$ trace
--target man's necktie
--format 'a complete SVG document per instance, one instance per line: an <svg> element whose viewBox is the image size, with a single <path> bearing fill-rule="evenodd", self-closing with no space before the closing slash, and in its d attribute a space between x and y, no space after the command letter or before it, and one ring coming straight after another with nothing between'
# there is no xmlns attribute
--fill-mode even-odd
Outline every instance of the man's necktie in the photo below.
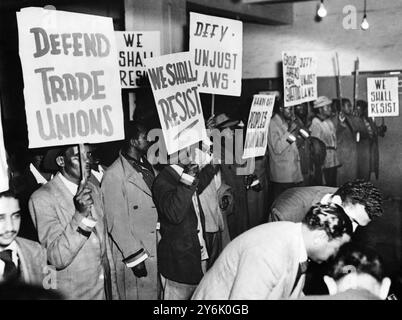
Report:
<svg viewBox="0 0 402 320"><path fill-rule="evenodd" d="M299 263L297 274L296 277L292 291L294 290L302 275L306 273L308 266L308 261L303 261L305 262Z"/></svg>
<svg viewBox="0 0 402 320"><path fill-rule="evenodd" d="M18 268L17 268L12 260L12 250L6 249L8 250L1 251L0 254L0 258L5 264L3 276L4 281L5 280L10 280L14 279L18 277Z"/></svg>

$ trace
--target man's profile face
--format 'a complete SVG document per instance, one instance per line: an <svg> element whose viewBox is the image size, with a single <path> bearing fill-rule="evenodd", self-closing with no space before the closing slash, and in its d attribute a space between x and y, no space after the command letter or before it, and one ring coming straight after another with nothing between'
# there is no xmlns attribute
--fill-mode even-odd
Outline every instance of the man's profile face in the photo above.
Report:
<svg viewBox="0 0 402 320"><path fill-rule="evenodd" d="M321 108L321 114L326 118L327 118L331 117L332 113L332 109L330 104L329 104L327 105L326 105L322 107Z"/></svg>
<svg viewBox="0 0 402 320"><path fill-rule="evenodd" d="M352 106L350 102L346 102L342 103L342 110L346 115L350 115L352 112Z"/></svg>
<svg viewBox="0 0 402 320"><path fill-rule="evenodd" d="M294 111L295 115L296 115L302 118L307 115L307 105L305 104L300 104L295 106L294 107Z"/></svg>
<svg viewBox="0 0 402 320"><path fill-rule="evenodd" d="M362 204L358 203L353 204L349 201L345 201L342 206L345 212L350 218L352 220L353 230L354 232L358 225L359 226L364 226L368 225L371 220L367 213L364 206Z"/></svg>
<svg viewBox="0 0 402 320"><path fill-rule="evenodd" d="M320 237L313 251L308 257L317 263L321 263L326 261L330 258L336 255L339 250L341 246L351 241L351 237L347 234L343 234L343 236L332 239L329 239L327 235ZM321 230L320 231L325 233L325 231Z"/></svg>
<svg viewBox="0 0 402 320"><path fill-rule="evenodd" d="M75 180L80 181L81 177L80 162L80 157L79 150L77 146L72 146L74 147L69 147L65 152L63 156L64 160L64 170L67 175ZM91 174L90 160L86 155L85 164L85 169L88 176ZM88 146L86 144L85 147L85 154L90 151Z"/></svg>
<svg viewBox="0 0 402 320"><path fill-rule="evenodd" d="M7 247L16 237L19 231L21 218L20 215L20 208L18 202L18 200L12 197L1 197L0 200L0 247Z"/></svg>
<svg viewBox="0 0 402 320"><path fill-rule="evenodd" d="M289 107L281 107L281 109L283 116L286 120L291 120L293 117L293 106Z"/></svg>
<svg viewBox="0 0 402 320"><path fill-rule="evenodd" d="M147 132L148 131L144 130L140 132L138 137L139 138L135 139L135 146L137 150L143 153L146 153L150 145L150 143L147 139Z"/></svg>

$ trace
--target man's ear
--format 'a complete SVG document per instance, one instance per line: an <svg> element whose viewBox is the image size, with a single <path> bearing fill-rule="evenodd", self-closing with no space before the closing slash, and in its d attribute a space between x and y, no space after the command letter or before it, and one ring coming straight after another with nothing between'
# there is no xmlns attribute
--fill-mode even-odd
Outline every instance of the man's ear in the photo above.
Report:
<svg viewBox="0 0 402 320"><path fill-rule="evenodd" d="M385 300L387 298L389 290L391 285L391 281L390 278L386 277L382 280L379 295L379 297L383 300Z"/></svg>
<svg viewBox="0 0 402 320"><path fill-rule="evenodd" d="M136 139L132 138L130 138L129 143L130 147L135 147L136 145Z"/></svg>
<svg viewBox="0 0 402 320"><path fill-rule="evenodd" d="M316 245L322 243L324 241L328 241L328 236L325 230L314 230L313 233L313 244Z"/></svg>
<svg viewBox="0 0 402 320"><path fill-rule="evenodd" d="M334 279L326 275L323 278L324 281L328 289L330 295L333 295L337 293L337 287L336 283Z"/></svg>
<svg viewBox="0 0 402 320"><path fill-rule="evenodd" d="M56 162L59 167L64 167L65 165L64 157L60 155L60 157L59 155L56 159Z"/></svg>

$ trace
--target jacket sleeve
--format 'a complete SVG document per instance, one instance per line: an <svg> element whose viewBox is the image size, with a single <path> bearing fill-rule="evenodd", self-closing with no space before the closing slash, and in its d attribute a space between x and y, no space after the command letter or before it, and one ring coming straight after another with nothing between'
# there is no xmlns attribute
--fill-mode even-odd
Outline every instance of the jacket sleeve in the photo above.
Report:
<svg viewBox="0 0 402 320"><path fill-rule="evenodd" d="M117 245L122 252L124 259L123 261L127 267L133 267L142 262L145 254L144 249L141 242L131 230L129 220L129 209L127 206L127 199L121 182L121 178L110 172L106 172L103 179L101 188L105 214L107 222L108 231L112 239Z"/></svg>
<svg viewBox="0 0 402 320"><path fill-rule="evenodd" d="M272 123L272 118L270 126L269 124L268 143L271 151L275 154L282 154L286 149L290 147L290 143L287 140L290 134L289 132L284 133L286 134L281 134L281 132L277 129L275 124Z"/></svg>
<svg viewBox="0 0 402 320"><path fill-rule="evenodd" d="M63 269L70 265L73 260L87 240L88 238L81 234L77 231L77 227L86 228L82 222L84 216L76 211L68 224L64 228L58 217L56 210L56 205L53 201L58 201L52 195L44 193L34 193L29 201L29 209L31 214L35 219L37 226L39 240L42 245L46 248L48 261L57 269Z"/></svg>
<svg viewBox="0 0 402 320"><path fill-rule="evenodd" d="M167 172L162 172L156 179L153 186L153 196L159 213L172 224L180 224L183 220L189 209L192 205L192 197L197 188L198 184L194 184L190 186L186 186L180 182L180 176L172 170L174 178L173 184L165 179ZM170 170L168 168L164 170Z"/></svg>
<svg viewBox="0 0 402 320"><path fill-rule="evenodd" d="M322 140L322 135L321 128L314 119L310 127L311 135L312 136Z"/></svg>
<svg viewBox="0 0 402 320"><path fill-rule="evenodd" d="M278 283L278 276L270 264L265 258L268 254L260 252L260 250L250 249L250 250L242 254L239 262L237 272L229 297L230 300L264 300L268 298L272 291Z"/></svg>

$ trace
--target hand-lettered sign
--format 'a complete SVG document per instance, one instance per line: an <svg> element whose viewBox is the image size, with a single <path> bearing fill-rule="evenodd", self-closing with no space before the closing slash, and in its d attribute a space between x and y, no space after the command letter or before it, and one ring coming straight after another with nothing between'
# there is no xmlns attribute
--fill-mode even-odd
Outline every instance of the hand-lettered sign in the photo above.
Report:
<svg viewBox="0 0 402 320"><path fill-rule="evenodd" d="M268 139L268 129L272 113L275 100L275 95L259 95L254 95L248 122L244 148L243 159L250 158L258 157L264 155L266 151Z"/></svg>
<svg viewBox="0 0 402 320"><path fill-rule="evenodd" d="M283 77L284 93L284 105L285 107L297 105L305 102L317 100L317 60L315 54L306 52L283 52L282 55Z"/></svg>
<svg viewBox="0 0 402 320"><path fill-rule="evenodd" d="M118 50L121 86L123 89L132 88L136 88L144 86L146 74L146 71L144 63L144 59L161 55L160 54L160 31L116 31L116 42Z"/></svg>
<svg viewBox="0 0 402 320"><path fill-rule="evenodd" d="M367 91L368 113L368 117L378 117L399 116L399 108L398 85L398 77L380 77L376 78L367 78Z"/></svg>
<svg viewBox="0 0 402 320"><path fill-rule="evenodd" d="M29 137L29 148L71 144L107 142L124 138L123 115L117 53L112 18L37 8L23 8L17 15L19 42L19 50L23 73L25 106Z"/></svg>
<svg viewBox="0 0 402 320"><path fill-rule="evenodd" d="M168 154L171 154L179 150L189 146L202 140L207 140L205 125L201 103L198 90L197 81L192 56L189 52L184 52L145 59L146 66L163 132Z"/></svg>
<svg viewBox="0 0 402 320"><path fill-rule="evenodd" d="M190 12L190 51L193 55L194 62L199 86L199 92L235 96L241 96L242 62L242 48L243 26L241 21L206 15Z"/></svg>

